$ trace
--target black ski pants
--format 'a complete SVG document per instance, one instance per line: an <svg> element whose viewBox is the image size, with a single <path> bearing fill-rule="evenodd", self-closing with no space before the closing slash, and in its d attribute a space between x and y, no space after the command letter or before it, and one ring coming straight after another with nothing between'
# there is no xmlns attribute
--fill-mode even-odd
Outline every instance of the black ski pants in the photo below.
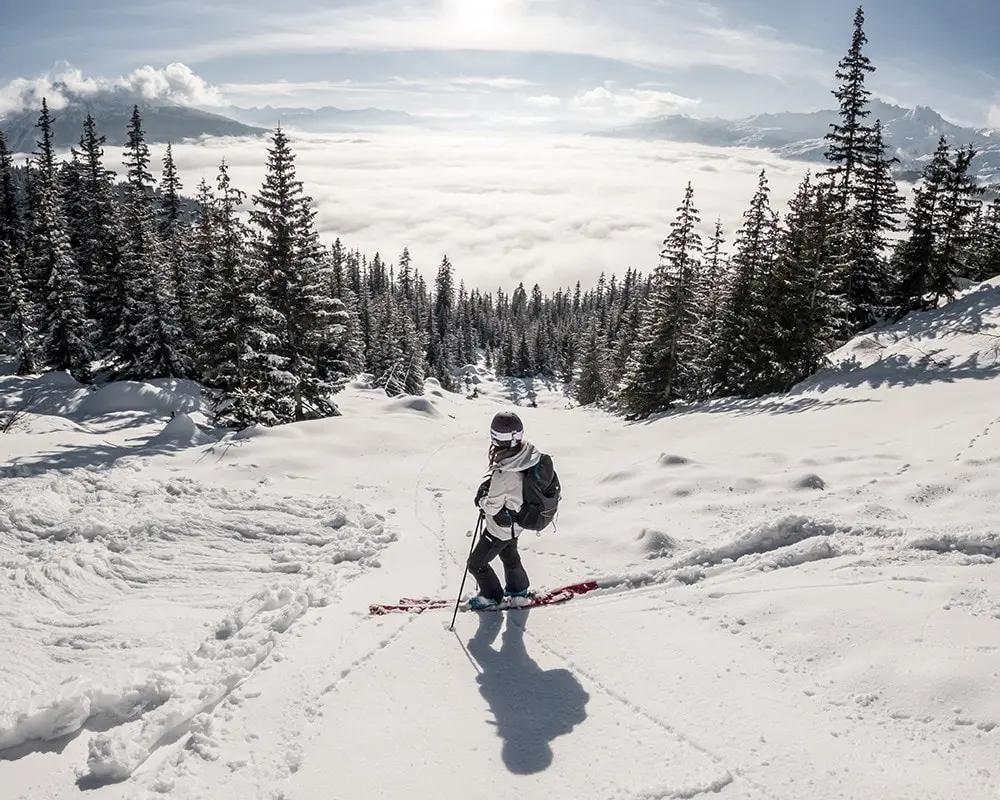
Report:
<svg viewBox="0 0 1000 800"><path fill-rule="evenodd" d="M489 563L499 556L504 568L506 591L510 593L524 592L529 586L529 579L522 565L517 547L517 539L499 540L484 532L470 555L468 562L468 570L476 579L481 595L497 602L503 599L504 593L496 574Z"/></svg>

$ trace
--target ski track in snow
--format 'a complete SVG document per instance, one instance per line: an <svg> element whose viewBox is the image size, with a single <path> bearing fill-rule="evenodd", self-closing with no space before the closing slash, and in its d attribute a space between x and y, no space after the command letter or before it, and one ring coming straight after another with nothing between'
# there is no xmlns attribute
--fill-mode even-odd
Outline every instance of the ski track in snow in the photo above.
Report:
<svg viewBox="0 0 1000 800"><path fill-rule="evenodd" d="M376 643L337 670L332 662L324 665L324 671L336 671L332 680L323 680L323 675L301 675L295 683L303 688L293 701L293 706L284 718L279 734L280 744L264 765L253 759L255 782L262 792L261 797L284 797L280 788L301 766L305 747L317 733L316 724L322 717L324 698L334 693L359 669L363 669L406 634L416 619L416 615L406 615L399 622L394 617L384 621L394 630L388 635L379 637ZM457 434L446 441L427 457L417 472L412 493L415 520L436 545L441 573L441 588L445 586L448 577L454 577L454 570L449 571L449 562L458 563L448 548L444 532L444 514L438 489L428 484L427 473L438 455L459 438L469 434ZM167 765L166 774L153 781L174 792L182 791L181 784L171 775L186 758L182 750L173 763ZM345 641L372 623L366 616L360 615L342 637ZM437 521L436 525L426 521L421 510L421 502L429 496ZM186 785L183 791L191 791Z"/></svg>
<svg viewBox="0 0 1000 800"><path fill-rule="evenodd" d="M231 492L207 487L187 479L149 480L135 466L107 471L80 470L9 480L0 509L0 554L10 579L3 588L5 613L10 623L7 640L34 634L42 647L74 648L97 668L93 676L67 679L53 698L8 696L0 717L0 749L70 736L98 717L111 727L90 739L85 784L125 779L159 747L187 733L196 717L209 713L262 664L283 636L310 607L325 605L337 594L340 576L375 555L392 538L380 520L352 503L326 498L288 500L245 491ZM236 597L241 587L266 586L228 613L191 654L147 666L139 676L115 672L113 656L117 648L150 650L146 642L119 638L135 612L120 603L125 592L143 604L182 601L204 606L206 625L220 604L217 578L229 580L228 597ZM89 620L79 633L46 641L43 628L17 608L32 596L45 600L46 615L73 630L79 616ZM15 687L36 679L40 662L14 663ZM187 619L165 620L169 633L190 641ZM19 554L3 536L40 544Z"/></svg>

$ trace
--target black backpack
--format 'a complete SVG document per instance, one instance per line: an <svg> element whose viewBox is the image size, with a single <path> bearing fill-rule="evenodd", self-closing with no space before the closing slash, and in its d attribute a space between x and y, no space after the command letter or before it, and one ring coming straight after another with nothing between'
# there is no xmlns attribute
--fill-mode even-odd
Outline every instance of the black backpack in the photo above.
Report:
<svg viewBox="0 0 1000 800"><path fill-rule="evenodd" d="M551 523L556 515L561 495L561 485L550 455L542 454L538 463L534 466L522 472L522 506L517 515L517 523L524 529L541 531Z"/></svg>

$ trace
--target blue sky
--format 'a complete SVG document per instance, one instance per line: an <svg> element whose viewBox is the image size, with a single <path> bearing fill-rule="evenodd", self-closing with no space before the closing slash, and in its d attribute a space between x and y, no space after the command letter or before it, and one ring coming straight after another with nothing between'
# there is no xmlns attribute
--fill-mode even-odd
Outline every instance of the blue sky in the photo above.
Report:
<svg viewBox="0 0 1000 800"><path fill-rule="evenodd" d="M176 71L168 82L144 73L144 92L171 91L176 98L208 104L377 106L442 116L473 114L526 122L558 119L624 121L652 113L679 111L701 115L739 116L759 111L806 110L830 105L832 70L849 41L854 2L838 0L389 0L246 2L195 2L188 0L137 2L37 0L7 4L0 38L0 104L9 108L24 94L25 82L75 69L77 81L114 81L147 64L159 70L172 62L187 65L189 78ZM1000 3L992 0L873 0L866 5L869 54L879 68L871 84L879 95L902 104L928 104L960 123L1000 126Z"/></svg>

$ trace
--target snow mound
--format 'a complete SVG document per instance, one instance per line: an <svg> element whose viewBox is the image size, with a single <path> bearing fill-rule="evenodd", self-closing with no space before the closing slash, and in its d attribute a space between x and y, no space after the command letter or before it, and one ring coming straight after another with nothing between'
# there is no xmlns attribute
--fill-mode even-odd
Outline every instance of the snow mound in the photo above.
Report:
<svg viewBox="0 0 1000 800"><path fill-rule="evenodd" d="M212 441L212 437L201 430L191 414L182 412L175 415L163 428L160 432L156 434L149 440L149 444L154 445L195 446Z"/></svg>
<svg viewBox="0 0 1000 800"><path fill-rule="evenodd" d="M746 556L768 553L816 537L828 536L842 530L832 522L815 520L803 515L789 515L775 523L763 525L727 543L713 547L700 547L686 554L675 562L673 566L715 565L727 560L736 561Z"/></svg>
<svg viewBox="0 0 1000 800"><path fill-rule="evenodd" d="M29 376L12 375L0 377L0 410L25 409L34 414L63 416L71 413L79 402L88 395L89 389L64 372L51 372L39 375Z"/></svg>
<svg viewBox="0 0 1000 800"><path fill-rule="evenodd" d="M657 558L672 555L677 551L679 544L673 536L661 530L644 527L637 538L642 549L649 558Z"/></svg>
<svg viewBox="0 0 1000 800"><path fill-rule="evenodd" d="M908 543L912 548L943 553L956 552L968 555L979 555L1000 558L1000 533L969 532L967 533L939 533L922 535L911 538Z"/></svg>
<svg viewBox="0 0 1000 800"><path fill-rule="evenodd" d="M661 466L683 466L691 463L691 460L683 456L674 454L661 453L657 459L657 464Z"/></svg>
<svg viewBox="0 0 1000 800"><path fill-rule="evenodd" d="M134 412L158 415L168 415L174 412L190 412L202 410L201 387L193 381L162 379L147 382L121 381L111 383L87 395L76 407L77 414L83 417L97 417L115 413Z"/></svg>
<svg viewBox="0 0 1000 800"><path fill-rule="evenodd" d="M794 488L808 490L825 490L827 487L826 482L819 476L813 473L809 473L798 479L794 484Z"/></svg>
<svg viewBox="0 0 1000 800"><path fill-rule="evenodd" d="M386 409L388 413L410 413L431 418L440 417L441 413L436 406L434 401L424 396L403 396L390 400L386 405Z"/></svg>

